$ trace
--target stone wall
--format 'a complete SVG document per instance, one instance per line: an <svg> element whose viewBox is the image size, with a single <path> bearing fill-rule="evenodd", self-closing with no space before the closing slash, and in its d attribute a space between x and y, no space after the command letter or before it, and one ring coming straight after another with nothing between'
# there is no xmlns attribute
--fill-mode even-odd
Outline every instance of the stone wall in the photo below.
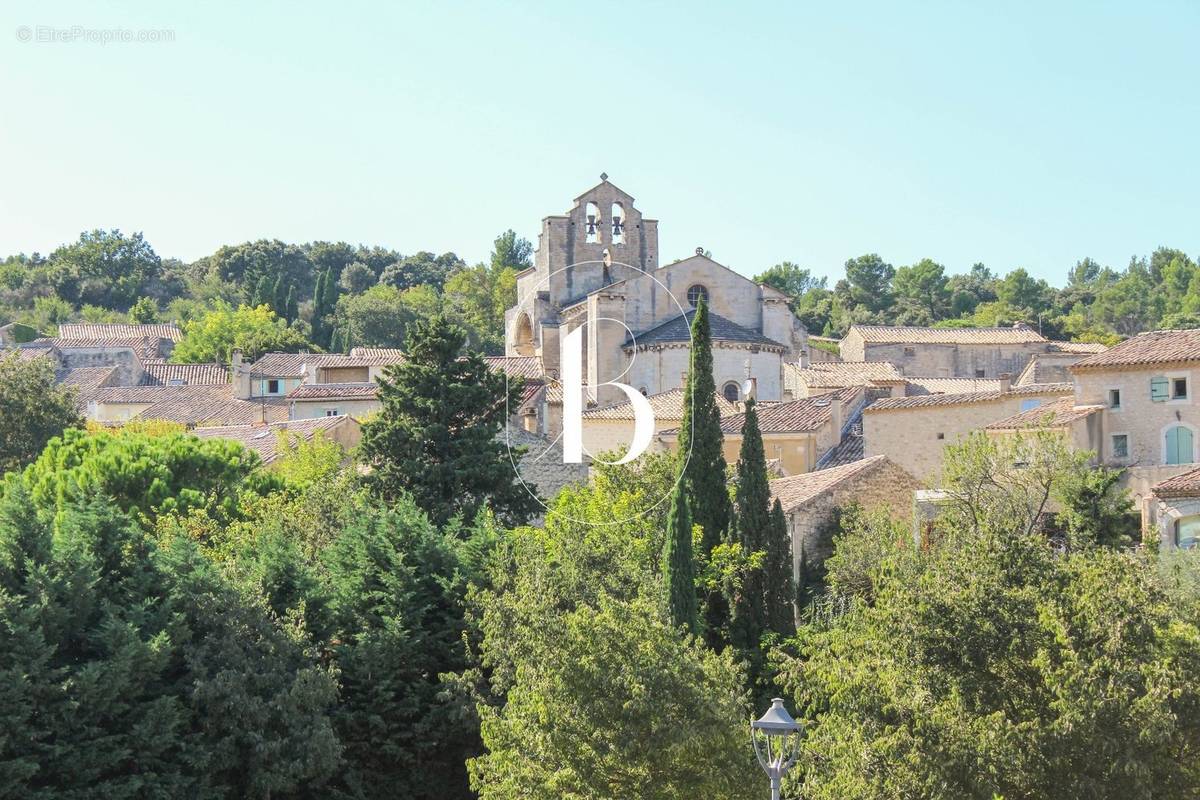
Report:
<svg viewBox="0 0 1200 800"><path fill-rule="evenodd" d="M1200 377L1200 370L1185 368L1152 368L1113 370L1104 372L1082 371L1075 375L1075 396L1077 404L1104 404L1102 431L1103 450L1102 459L1105 463L1123 466L1143 466L1165 464L1165 432L1174 425L1182 425L1193 430L1194 450L1200 451L1200 409L1195 400L1200 387L1195 381ZM1150 382L1153 377L1188 378L1188 398L1153 403L1150 398ZM1117 459L1111 450L1113 434L1125 434L1128 438L1129 458ZM1120 391L1120 408L1109 407L1109 393L1113 388ZM1193 453L1192 464L1200 459L1200 453Z"/></svg>
<svg viewBox="0 0 1200 800"><path fill-rule="evenodd" d="M957 377L994 379L1005 373L1015 376L1020 373L1034 353L1043 352L1046 348L1045 343L1011 344L884 344L866 343L862 348L862 360L842 352L845 360L889 361L899 367L904 375L918 377Z"/></svg>
<svg viewBox="0 0 1200 800"><path fill-rule="evenodd" d="M333 410L335 415L348 415L360 420L380 410L382 404L376 399L361 399L345 400L331 399L315 400L292 401L289 419L307 419L328 416L327 410Z"/></svg>
<svg viewBox="0 0 1200 800"><path fill-rule="evenodd" d="M864 452L865 457L884 455L915 477L932 485L938 484L943 464L944 448L961 440L972 432L981 430L989 424L1020 412L1023 399L1038 399L1045 403L1051 401L1053 396L1041 396L1036 398L1008 395L984 401L952 405L918 406L900 409L880 410L869 406L863 414Z"/></svg>
<svg viewBox="0 0 1200 800"><path fill-rule="evenodd" d="M96 347L82 347L78 346L64 347L60 346L62 369L66 371L82 368L107 367L117 367L117 375L114 385L137 385L142 379L144 371L141 361L132 348Z"/></svg>

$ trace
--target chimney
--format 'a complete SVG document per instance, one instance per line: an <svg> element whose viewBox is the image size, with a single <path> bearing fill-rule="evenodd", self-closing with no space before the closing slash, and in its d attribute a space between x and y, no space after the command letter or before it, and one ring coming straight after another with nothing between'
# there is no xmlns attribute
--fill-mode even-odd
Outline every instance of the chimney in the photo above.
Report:
<svg viewBox="0 0 1200 800"><path fill-rule="evenodd" d="M1001 393L1008 393L1011 389L1011 373L1001 373L999 376L1000 389Z"/></svg>
<svg viewBox="0 0 1200 800"><path fill-rule="evenodd" d="M250 367L244 363L241 350L232 350L230 366L233 396L239 399L248 400L252 397Z"/></svg>
<svg viewBox="0 0 1200 800"><path fill-rule="evenodd" d="M833 435L835 442L840 442L840 437L842 426L842 401L839 393L835 392L830 395L830 406L832 429Z"/></svg>

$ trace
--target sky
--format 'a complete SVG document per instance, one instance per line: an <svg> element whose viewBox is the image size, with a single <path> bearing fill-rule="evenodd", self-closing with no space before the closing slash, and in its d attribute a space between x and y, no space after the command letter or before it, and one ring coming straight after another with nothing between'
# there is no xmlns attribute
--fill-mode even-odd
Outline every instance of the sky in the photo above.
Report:
<svg viewBox="0 0 1200 800"><path fill-rule="evenodd" d="M837 281L847 258L874 251L898 267L929 256L956 273L979 261L1002 273L1019 266L1060 286L1070 266L1085 255L1117 268L1163 244L1200 256L1200 3L797 3L343 2L135 3L5 0L0 15L0 253L49 251L94 227L143 232L160 256L192 260L225 245L258 238L346 241L411 251L453 251L471 262L486 259L494 237L509 227L535 242L542 217L561 213L605 171L659 227L662 264L704 247L719 261L749 276L786 259ZM88 41L113 30L169 32L168 42Z"/></svg>

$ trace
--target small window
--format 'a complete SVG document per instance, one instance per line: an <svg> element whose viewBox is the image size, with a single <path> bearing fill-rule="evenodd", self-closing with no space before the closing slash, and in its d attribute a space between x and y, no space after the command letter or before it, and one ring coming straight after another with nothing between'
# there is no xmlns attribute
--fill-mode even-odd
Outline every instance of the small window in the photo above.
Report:
<svg viewBox="0 0 1200 800"><path fill-rule="evenodd" d="M903 351L904 357L912 357L916 355L916 350L912 347L904 347Z"/></svg>
<svg viewBox="0 0 1200 800"><path fill-rule="evenodd" d="M1129 453L1128 444L1128 434L1113 434L1111 438L1111 449L1112 457L1116 459L1123 459L1128 458Z"/></svg>
<svg viewBox="0 0 1200 800"><path fill-rule="evenodd" d="M739 385L735 382L732 381L725 384L722 391L723 396L730 402L735 402L739 401L740 391Z"/></svg>
<svg viewBox="0 0 1200 800"><path fill-rule="evenodd" d="M183 379L179 378L169 378L166 385L171 386L182 386L187 384Z"/></svg>
<svg viewBox="0 0 1200 800"><path fill-rule="evenodd" d="M975 369L975 378L981 379L985 377L985 370L981 369Z"/></svg>
<svg viewBox="0 0 1200 800"><path fill-rule="evenodd" d="M1186 399L1188 396L1188 382L1187 378L1173 378L1171 384L1171 399Z"/></svg>
<svg viewBox="0 0 1200 800"><path fill-rule="evenodd" d="M1200 516L1193 516L1177 520L1175 524L1175 543L1176 547L1185 548L1189 549L1195 547L1200 536Z"/></svg>
<svg viewBox="0 0 1200 800"><path fill-rule="evenodd" d="M339 415L339 411L335 408L328 408L323 410L326 417L333 417Z"/></svg>
<svg viewBox="0 0 1200 800"><path fill-rule="evenodd" d="M267 382L267 394L280 394L280 380L276 379L269 379Z"/></svg>
<svg viewBox="0 0 1200 800"><path fill-rule="evenodd" d="M936 435L937 440L944 440L945 436L944 432L938 432Z"/></svg>
<svg viewBox="0 0 1200 800"><path fill-rule="evenodd" d="M1041 404L1041 400L1034 398L1028 398L1022 400L1020 404L1020 410L1023 412L1032 410L1039 407Z"/></svg>
<svg viewBox="0 0 1200 800"><path fill-rule="evenodd" d="M709 294L707 288L699 284L695 284L688 289L687 294L687 299L690 306L694 308L698 306L699 303L702 299L707 305L709 298Z"/></svg>
<svg viewBox="0 0 1200 800"><path fill-rule="evenodd" d="M1110 409L1120 409L1121 405L1121 394L1119 389L1110 389L1108 395Z"/></svg>
<svg viewBox="0 0 1200 800"><path fill-rule="evenodd" d="M1165 402L1168 398L1168 380L1164 377L1153 377L1150 383L1150 395L1152 402Z"/></svg>

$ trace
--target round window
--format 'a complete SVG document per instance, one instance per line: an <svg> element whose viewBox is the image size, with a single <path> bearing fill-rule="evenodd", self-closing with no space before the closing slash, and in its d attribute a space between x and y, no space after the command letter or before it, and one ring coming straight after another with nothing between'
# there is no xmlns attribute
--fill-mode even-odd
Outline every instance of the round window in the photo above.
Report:
<svg viewBox="0 0 1200 800"><path fill-rule="evenodd" d="M736 402L739 400L740 390L738 383L731 381L724 385L722 392L724 397L731 402Z"/></svg>
<svg viewBox="0 0 1200 800"><path fill-rule="evenodd" d="M709 296L708 290L703 285L697 284L691 286L687 292L687 299L689 303L693 308L697 307L701 300L708 304Z"/></svg>

